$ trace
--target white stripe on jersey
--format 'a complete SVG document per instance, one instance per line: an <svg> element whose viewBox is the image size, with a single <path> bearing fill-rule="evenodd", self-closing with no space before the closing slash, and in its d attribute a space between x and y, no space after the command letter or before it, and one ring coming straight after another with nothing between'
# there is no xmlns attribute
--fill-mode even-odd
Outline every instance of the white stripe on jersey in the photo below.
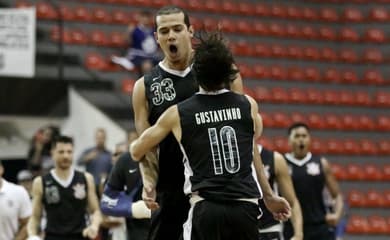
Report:
<svg viewBox="0 0 390 240"><path fill-rule="evenodd" d="M192 228L192 222L194 206L197 204L193 204L195 205L191 205L191 207L189 211L187 220L183 225L183 240L191 240Z"/></svg>
<svg viewBox="0 0 390 240"><path fill-rule="evenodd" d="M184 192L187 196L188 195L192 193L191 188L192 190L192 185L190 179L191 176L193 176L193 171L190 166L188 157L182 144L180 142L179 144L180 148L183 154L184 173L185 179L183 189L184 187Z"/></svg>

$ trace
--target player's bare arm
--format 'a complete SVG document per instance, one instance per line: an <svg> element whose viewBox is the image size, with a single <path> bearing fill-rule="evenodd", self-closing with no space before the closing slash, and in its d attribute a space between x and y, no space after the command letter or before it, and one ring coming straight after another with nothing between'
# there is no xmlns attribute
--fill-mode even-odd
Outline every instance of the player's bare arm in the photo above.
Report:
<svg viewBox="0 0 390 240"><path fill-rule="evenodd" d="M258 181L263 192L264 201L268 209L273 213L274 217L278 220L286 220L289 218L291 209L289 203L283 198L276 196L272 190L265 175L264 170L263 164L257 146L256 139L261 135L262 131L262 121L260 116L258 113L258 107L257 102L252 98L246 95L251 105L251 111L252 117L254 121L254 129L255 135L254 133L253 148L253 160L257 176Z"/></svg>
<svg viewBox="0 0 390 240"><path fill-rule="evenodd" d="M286 162L282 155L278 152L274 152L274 158L275 170L276 180L281 191L281 195L286 198L290 205L292 210L291 217L291 221L294 229L294 233L293 240L303 240L303 222L301 208L298 200L295 194L294 187L290 176L288 172L288 167Z"/></svg>
<svg viewBox="0 0 390 240"><path fill-rule="evenodd" d="M27 233L27 224L29 220L29 217L25 218L22 218L18 219L19 227L18 232L17 232L14 240L22 240L26 239L28 234Z"/></svg>
<svg viewBox="0 0 390 240"><path fill-rule="evenodd" d="M96 189L94 182L93 177L90 173L85 173L86 180L88 185L88 196L87 194L88 202L88 210L91 215L91 222L83 231L83 236L91 239L95 239L97 237L99 229L100 224L102 221L102 215L100 211L98 200L95 189Z"/></svg>
<svg viewBox="0 0 390 240"><path fill-rule="evenodd" d="M328 213L326 216L326 220L329 225L334 226L338 223L342 215L344 204L342 195L338 184L332 172L328 162L324 157L320 160L324 170L326 185L332 197L335 201L334 212L332 213Z"/></svg>
<svg viewBox="0 0 390 240"><path fill-rule="evenodd" d="M132 99L133 106L134 112L134 117L136 130L139 136L150 126L148 119L149 114L148 109L148 102L146 98L145 93L144 78L142 77L136 81L134 88ZM156 181L158 172L158 168L157 159L155 151L151 151L153 152L148 153L146 159L148 161L142 161L140 164L140 168L144 186L148 186L150 188L154 188L156 185Z"/></svg>
<svg viewBox="0 0 390 240"><path fill-rule="evenodd" d="M42 178L40 177L36 177L33 182L32 189L32 214L28 222L27 227L27 232L29 237L36 237L37 239L41 239L38 236L38 230L40 226L41 217L42 211L42 193L43 195Z"/></svg>

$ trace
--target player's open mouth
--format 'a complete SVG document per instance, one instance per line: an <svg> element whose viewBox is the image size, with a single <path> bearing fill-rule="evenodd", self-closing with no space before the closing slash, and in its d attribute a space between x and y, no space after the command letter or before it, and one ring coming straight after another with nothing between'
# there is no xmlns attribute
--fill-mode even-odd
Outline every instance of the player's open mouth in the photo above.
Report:
<svg viewBox="0 0 390 240"><path fill-rule="evenodd" d="M174 54L175 54L179 51L178 50L177 46L173 45L170 45L169 48L170 52Z"/></svg>
<svg viewBox="0 0 390 240"><path fill-rule="evenodd" d="M302 144L300 144L299 147L302 151L303 150L305 146Z"/></svg>

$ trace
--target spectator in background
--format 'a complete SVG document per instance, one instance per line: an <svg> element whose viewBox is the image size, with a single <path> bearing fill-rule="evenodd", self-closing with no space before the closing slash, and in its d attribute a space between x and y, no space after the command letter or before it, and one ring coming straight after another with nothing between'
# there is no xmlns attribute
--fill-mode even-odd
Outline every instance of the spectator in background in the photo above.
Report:
<svg viewBox="0 0 390 240"><path fill-rule="evenodd" d="M28 170L22 170L18 172L17 177L18 184L24 187L28 193L31 199L31 194L33 177L32 173Z"/></svg>
<svg viewBox="0 0 390 240"><path fill-rule="evenodd" d="M78 161L78 164L85 166L85 170L90 173L91 173L94 178L95 184L97 186L99 186L102 178L105 179L110 171L112 167L111 156L111 151L107 150L105 145L106 141L106 131L102 128L97 128L95 135L95 146L87 149L82 154Z"/></svg>
<svg viewBox="0 0 390 240"><path fill-rule="evenodd" d="M33 138L28 155L28 167L32 172L33 176L37 176L45 173L52 168L53 168L54 164L50 156L50 148L52 140L60 134L60 131L58 127L53 125L48 125L38 130Z"/></svg>
<svg viewBox="0 0 390 240"><path fill-rule="evenodd" d="M2 178L4 172L4 168L0 159L0 239L5 240L11 239L18 240L26 239L27 235L26 227L28 220L32 213L32 208L30 199L28 194L26 190L22 187L9 182Z"/></svg>
<svg viewBox="0 0 390 240"><path fill-rule="evenodd" d="M114 159L118 159L115 164L106 184L101 202L101 209L104 214L112 216L119 216L126 217L127 238L134 240L145 240L148 234L150 223L150 219L151 211L146 206L142 198L142 181L139 168L138 163L133 161L129 153L128 148L129 144L136 139L137 135L134 131L130 131L128 135L128 142L124 142L117 145L116 150L114 155Z"/></svg>
<svg viewBox="0 0 390 240"><path fill-rule="evenodd" d="M124 57L113 56L112 61L130 71L137 69L140 73L140 75L150 71L151 69L160 59L157 42L154 37L154 30L152 26L152 16L150 12L146 11L141 11L137 18L137 26L129 25L128 29L129 39L129 43L130 47Z"/></svg>

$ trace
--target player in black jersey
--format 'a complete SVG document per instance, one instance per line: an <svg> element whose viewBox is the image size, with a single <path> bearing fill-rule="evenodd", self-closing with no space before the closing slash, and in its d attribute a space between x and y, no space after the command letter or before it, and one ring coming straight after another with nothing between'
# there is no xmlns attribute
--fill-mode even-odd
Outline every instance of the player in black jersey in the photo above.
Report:
<svg viewBox="0 0 390 240"><path fill-rule="evenodd" d="M77 171L72 168L73 158L73 142L71 138L64 136L60 136L53 141L52 146L51 155L56 167L44 176L35 178L33 185L33 213L28 224L28 230L29 240L39 240L38 233L39 224L41 219L42 210L44 209L46 213L47 225L45 231L45 240L70 240L93 239L97 237L100 223L102 218L100 212L93 178L91 174ZM92 214L90 221L86 221L88 213Z"/></svg>
<svg viewBox="0 0 390 240"><path fill-rule="evenodd" d="M292 151L291 153L286 153L285 157L289 166L290 173L296 194L302 208L302 213L304 225L303 229L304 233L304 240L335 240L334 228L342 216L343 202L343 198L337 182L332 173L328 162L324 157L313 155L310 151L310 138L309 127L303 123L296 123L288 128L289 141ZM335 201L335 206L334 213L327 213L324 201L323 193L325 186L328 190ZM291 225L286 224L284 233L286 238L292 235Z"/></svg>
<svg viewBox="0 0 390 240"><path fill-rule="evenodd" d="M184 155L185 181L184 192L190 196L191 207L184 227L183 240L212 240L258 240L258 207L257 203L260 193L255 180L252 167L254 163L260 184L264 192L264 197L268 207L274 212L278 218L287 218L290 213L290 208L288 203L285 199L277 197L272 191L264 175L260 157L254 143L257 137L261 134L262 126L257 104L252 98L225 89L234 78L237 72L234 68L232 54L223 42L220 34L210 34L207 39L201 39L195 51L193 69L200 87L199 93L165 111L155 124L144 132L131 146L131 152L134 160L139 160L153 147L165 138L168 134L173 133ZM155 197L151 194L146 199L151 205L158 206L155 202Z"/></svg>
<svg viewBox="0 0 390 240"><path fill-rule="evenodd" d="M155 37L164 54L164 59L148 74L138 80L135 85L132 98L134 113L135 125L139 135L146 129L155 123L162 113L171 106L180 102L190 97L198 91L198 86L194 78L191 68L193 53L191 40L195 31L190 23L188 14L180 8L173 6L164 7L158 11L155 18L156 30ZM183 155L173 135L169 134L158 146L158 154L159 162L158 167L155 155L149 152L146 156L147 161L143 161L140 166L145 174L142 176L144 185L150 184L152 188L157 184L157 198L160 208L152 213L152 223L149 240L157 240L178 239L182 232L182 226L187 216L189 207L188 198L183 194L184 174L184 169L182 165ZM242 92L242 83L238 74L236 79L230 87L233 91ZM151 181L157 173L157 168L159 176L157 183Z"/></svg>
<svg viewBox="0 0 390 240"><path fill-rule="evenodd" d="M291 221L294 227L294 236L290 239L295 240L303 240L302 217L301 208L295 194L291 179L289 175L288 169L286 161L280 153L266 149L262 146L258 145L261 158L264 165L265 174L272 189L277 193L279 193L287 199L291 206L292 210ZM283 235L283 227L281 222L274 219L272 213L266 208L263 200L260 200L260 206L263 212L262 216L259 220L259 229L260 233L259 240L281 240Z"/></svg>

